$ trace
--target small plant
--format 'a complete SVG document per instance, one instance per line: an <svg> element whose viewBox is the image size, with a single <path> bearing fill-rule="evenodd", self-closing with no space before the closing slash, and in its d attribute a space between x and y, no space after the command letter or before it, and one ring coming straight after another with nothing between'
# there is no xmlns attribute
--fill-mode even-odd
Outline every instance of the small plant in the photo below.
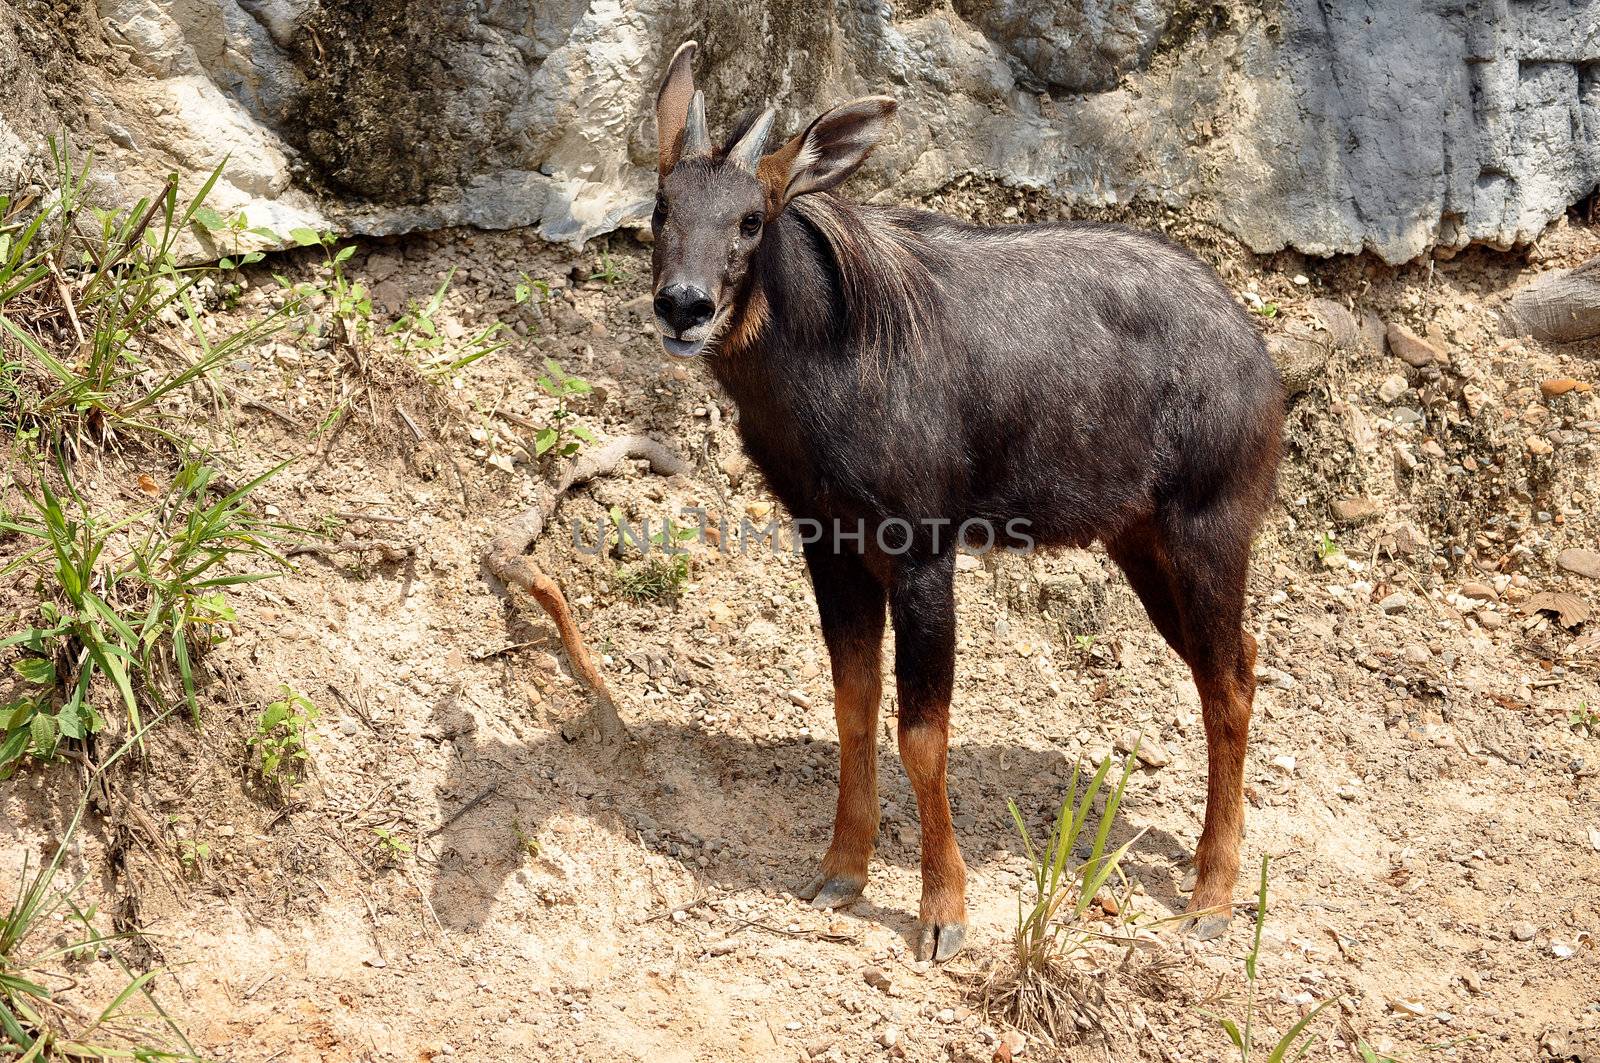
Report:
<svg viewBox="0 0 1600 1063"><path fill-rule="evenodd" d="M1320 563L1326 568L1338 568L1344 565L1346 558L1341 546L1328 532L1324 531L1320 535L1315 545L1315 553Z"/></svg>
<svg viewBox="0 0 1600 1063"><path fill-rule="evenodd" d="M1016 802L1007 805L1024 847L1032 880L1032 892L1019 894L1012 952L1007 963L993 970L978 990L984 1012L1015 1027L1060 1042L1098 1024L1104 988L1068 961L1099 935L1083 926L1085 915L1114 876L1135 838L1112 850L1107 849L1110 830L1137 760L1129 755L1114 789L1106 792L1104 808L1084 861L1073 858L1088 828L1096 797L1103 789L1112 766L1110 758L1103 761L1079 794L1081 767L1074 765L1071 787L1042 846L1036 846Z"/></svg>
<svg viewBox="0 0 1600 1063"><path fill-rule="evenodd" d="M1242 1022L1208 1012L1202 1012L1220 1025L1238 1052L1241 1063L1253 1063L1255 1047L1255 1009L1261 940L1267 912L1269 857L1263 857L1252 946L1244 961L1246 984L1245 1010ZM1311 1038L1301 1039L1306 1027L1326 1008L1335 1002L1330 999L1319 1004L1292 1026L1273 1046L1266 1057L1267 1063L1281 1063L1285 1060L1297 1060L1308 1052L1312 1043Z"/></svg>
<svg viewBox="0 0 1600 1063"><path fill-rule="evenodd" d="M415 359L424 375L433 378L447 377L508 345L508 341L499 338L506 326L497 321L459 342L453 342L442 335L435 319L442 307L454 274L453 267L429 298L423 303L412 303L410 309L386 330L386 335L392 337L400 353Z"/></svg>
<svg viewBox="0 0 1600 1063"><path fill-rule="evenodd" d="M6 401L5 423L18 435L42 433L59 445L72 446L83 438L110 439L120 427L136 428L183 443L159 422L174 415L162 403L208 376L214 368L282 328L288 309L218 337L207 331L196 296L229 270L261 258L258 251L210 265L182 266L177 255L178 241L186 232L224 230L239 236L266 232L248 229L242 216L229 223L204 203L223 171L218 166L191 199L181 199L175 178L125 211L101 211L90 202L92 156L75 159L65 141L50 140L56 169L52 190L35 205L0 196L0 333L9 354L0 370L0 391Z"/></svg>
<svg viewBox="0 0 1600 1063"><path fill-rule="evenodd" d="M556 406L550 413L545 424L536 430L534 444L535 456L540 457L551 455L566 457L574 454L586 443L592 444L596 438L569 409L569 401L576 397L589 394L593 388L580 376L566 374L558 362L548 357L543 360L546 372L534 381L540 389L556 400Z"/></svg>
<svg viewBox="0 0 1600 1063"><path fill-rule="evenodd" d="M518 850L533 859L537 859L541 853L541 845L536 836L527 830L519 819L512 824Z"/></svg>
<svg viewBox="0 0 1600 1063"><path fill-rule="evenodd" d="M654 549L641 563L618 569L613 579L618 592L637 601L657 601L674 603L679 600L690 575L689 554L677 544L692 540L699 534L696 528L679 526L668 516L662 529L650 534L648 541ZM610 514L613 524L617 526L620 546L622 513L614 506Z"/></svg>
<svg viewBox="0 0 1600 1063"><path fill-rule="evenodd" d="M615 264L608 251L602 251L600 261L596 270L586 277L585 281L598 282L611 286L621 283L627 278L627 273Z"/></svg>
<svg viewBox="0 0 1600 1063"><path fill-rule="evenodd" d="M1268 301L1250 304L1251 311L1264 318L1271 319L1277 316L1279 312L1279 306L1275 302Z"/></svg>
<svg viewBox="0 0 1600 1063"><path fill-rule="evenodd" d="M1363 1039L1359 1039L1356 1047L1363 1063L1400 1063L1396 1058L1380 1053L1371 1046Z"/></svg>
<svg viewBox="0 0 1600 1063"><path fill-rule="evenodd" d="M337 332L332 338L347 348L357 348L371 337L373 310L370 293L363 283L346 276L344 265L358 249L353 244L340 247L336 236L330 232L321 232L308 228L296 228L289 231L289 238L300 247L318 247L324 256L317 281L294 284L282 275L273 275L280 285L294 293L302 307L320 297L326 301L326 320ZM308 317L306 326L308 334L321 335L323 323Z"/></svg>
<svg viewBox="0 0 1600 1063"><path fill-rule="evenodd" d="M380 857L385 864L393 865L412 852L412 846L402 839L397 832L381 827L373 827L372 831L377 843Z"/></svg>
<svg viewBox="0 0 1600 1063"><path fill-rule="evenodd" d="M282 688L283 698L269 704L258 719L255 733L248 740L248 744L258 755L257 769L263 779L276 784L292 786L298 773L298 767L309 759L309 746L320 711L311 701L285 684Z"/></svg>
<svg viewBox="0 0 1600 1063"><path fill-rule="evenodd" d="M549 283L541 279L535 279L525 271L519 273L520 279L514 290L514 300L517 305L525 305L533 303L536 295L540 304L548 301L552 290Z"/></svg>
<svg viewBox="0 0 1600 1063"><path fill-rule="evenodd" d="M1582 732L1591 736L1600 734L1600 714L1590 709L1587 702L1580 702L1579 706L1568 713L1568 723L1573 730Z"/></svg>
<svg viewBox="0 0 1600 1063"><path fill-rule="evenodd" d="M186 872L197 877L201 876L210 865L211 850L209 844L189 839L179 839L176 856Z"/></svg>
<svg viewBox="0 0 1600 1063"><path fill-rule="evenodd" d="M271 577L271 572L227 573L220 566L238 554L284 562L271 545L283 529L260 521L248 510L249 497L277 468L216 499L210 490L215 474L208 466L194 462L180 470L156 511L105 522L88 510L63 462L58 469L66 494L58 494L41 472L37 493L21 487L32 518L0 513L0 529L38 543L0 570L0 576L28 566L37 572L40 598L35 623L0 640L0 650L15 647L23 654L12 666L28 684L22 694L0 708L0 780L12 774L23 756L50 757L61 740L78 740L103 729L107 720L96 679L109 685L134 731L140 730L144 706L164 707L178 692L197 722L195 661L234 615L224 596L228 587Z"/></svg>
<svg viewBox="0 0 1600 1063"><path fill-rule="evenodd" d="M0 909L0 1059L31 1063L92 1059L199 1059L192 1046L150 993L149 984L159 970L134 975L110 946L130 934L102 935L93 929L95 909L76 902L83 881L61 887L56 880L86 810L89 798L107 770L143 737L136 731L94 770L51 861L32 873L25 853L15 895L8 909ZM81 1007L83 989L63 964L83 960L98 952L121 969L126 979L113 999L96 1013ZM70 1004L57 997L70 989L80 996Z"/></svg>

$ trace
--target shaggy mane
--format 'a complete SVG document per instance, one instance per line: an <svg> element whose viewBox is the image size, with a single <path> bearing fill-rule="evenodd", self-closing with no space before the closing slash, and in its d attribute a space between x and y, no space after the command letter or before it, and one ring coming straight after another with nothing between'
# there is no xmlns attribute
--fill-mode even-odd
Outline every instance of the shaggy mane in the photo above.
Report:
<svg viewBox="0 0 1600 1063"><path fill-rule="evenodd" d="M830 254L840 287L849 342L861 352L863 365L875 365L881 372L900 361L915 364L927 353L934 337L943 334L938 284L925 259L932 253L926 241L908 224L911 214L894 208L865 210L826 193L799 196L788 205L821 237Z"/></svg>

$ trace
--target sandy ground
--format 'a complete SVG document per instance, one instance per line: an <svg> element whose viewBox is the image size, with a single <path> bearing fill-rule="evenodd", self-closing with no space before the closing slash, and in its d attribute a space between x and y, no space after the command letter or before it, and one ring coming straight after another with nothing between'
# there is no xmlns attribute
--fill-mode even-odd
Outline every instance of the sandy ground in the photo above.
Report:
<svg viewBox="0 0 1600 1063"><path fill-rule="evenodd" d="M74 860L107 911L133 916L148 931L158 993L206 1054L225 1060L991 1060L999 1029L973 1006L971 985L1006 954L1026 867L1005 807L1014 798L1036 830L1055 812L1078 758L1095 761L1140 732L1171 760L1133 776L1113 838L1138 837L1126 862L1133 910L1151 919L1175 912L1203 798L1204 744L1193 684L1102 553L972 558L959 573L960 646L950 788L969 876L970 945L942 968L910 960L918 887L915 806L889 740L880 751L885 827L866 898L842 912L818 913L793 896L828 841L837 771L827 665L802 564L786 552L694 545L680 602L636 602L617 592L616 571L640 562L576 550L566 521L667 516L688 505L764 523L772 503L737 455L734 416L702 371L665 363L645 322L648 250L617 237L614 281L586 281L597 255L555 251L519 233L461 233L365 247L351 268L374 285L383 319L457 268L449 316L467 330L501 315L527 335L448 382L430 384L380 358L359 370L284 338L235 362L226 381L253 401L195 420L236 479L294 459L259 495L290 522L414 549L399 561L368 552L297 556L294 572L238 591L233 636L207 656L204 728L171 722L120 791L142 807L156 835L95 819ZM1571 631L1526 605L1534 592L1566 589L1593 605L1600 585L1555 563L1562 549L1596 549L1600 409L1593 391L1543 397L1541 381L1595 378L1594 351L1500 340L1491 304L1530 274L1600 251L1600 233L1574 225L1551 234L1534 258L1476 253L1429 268L1249 257L1197 237L1232 285L1279 306L1268 331L1317 336L1315 298L1350 306L1362 334L1298 372L1281 497L1257 546L1249 621L1261 644L1241 901L1263 856L1273 857L1257 1020L1276 1033L1326 998L1308 1059L1355 1058L1358 1038L1400 1060L1594 1059L1600 1050L1600 742L1571 721L1600 702L1596 621ZM491 537L534 498L538 467L518 445L552 405L531 384L547 355L597 387L574 409L600 437L646 430L692 459L693 474L667 480L634 468L572 493L535 554L565 585L637 740L632 753L610 761L580 734L587 703L544 616L492 584L479 560ZM1165 978L1130 978L1100 949L1109 1018L1079 1046L1026 1045L1024 1059L1229 1059L1225 1034L1202 1010L1241 1015L1248 912L1220 940L1200 944L1167 927L1147 932L1131 963L1161 965ZM322 707L308 777L283 798L251 779L244 738L284 683ZM76 772L66 765L31 769L0 789L5 880L61 828ZM112 505L137 475L171 476L171 460L136 446L79 462L87 493ZM1371 341L1388 321L1433 337L1446 361L1414 368ZM520 270L558 285L544 310L514 308L510 292ZM352 393L357 412L332 435L313 431ZM264 273L234 311L256 311L275 291ZM1004 205L952 196L955 207L986 216ZM210 847L198 868L179 862L186 841ZM400 837L410 852L385 852L377 828ZM86 994L105 963L80 963Z"/></svg>

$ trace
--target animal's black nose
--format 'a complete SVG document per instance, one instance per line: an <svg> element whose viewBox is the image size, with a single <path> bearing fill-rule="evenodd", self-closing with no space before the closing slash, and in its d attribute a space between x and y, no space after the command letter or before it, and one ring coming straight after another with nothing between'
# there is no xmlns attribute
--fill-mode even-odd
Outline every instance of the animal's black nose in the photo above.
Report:
<svg viewBox="0 0 1600 1063"><path fill-rule="evenodd" d="M654 299L654 309L658 317L676 332L681 333L702 325L711 319L715 311L715 304L707 292L695 286L676 284L663 287Z"/></svg>

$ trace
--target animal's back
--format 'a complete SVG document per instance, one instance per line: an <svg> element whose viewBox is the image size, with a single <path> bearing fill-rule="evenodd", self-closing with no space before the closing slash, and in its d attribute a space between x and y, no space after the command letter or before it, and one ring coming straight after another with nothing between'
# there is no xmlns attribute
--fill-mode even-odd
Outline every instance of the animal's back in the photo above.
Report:
<svg viewBox="0 0 1600 1063"><path fill-rule="evenodd" d="M1025 511L1058 513L1059 526L1042 529L1047 540L1082 541L1139 515L1156 501L1179 492L1197 499L1214 490L1247 491L1261 509L1272 489L1282 417L1282 386L1254 323L1206 263L1160 237L1116 225L1077 222L980 228L927 212L884 210L884 220L906 231L941 295L943 348L923 370L944 379L967 427L969 448L990 473L978 481L978 507L996 514ZM1063 474L1041 479L1040 469L1066 470Z"/></svg>

